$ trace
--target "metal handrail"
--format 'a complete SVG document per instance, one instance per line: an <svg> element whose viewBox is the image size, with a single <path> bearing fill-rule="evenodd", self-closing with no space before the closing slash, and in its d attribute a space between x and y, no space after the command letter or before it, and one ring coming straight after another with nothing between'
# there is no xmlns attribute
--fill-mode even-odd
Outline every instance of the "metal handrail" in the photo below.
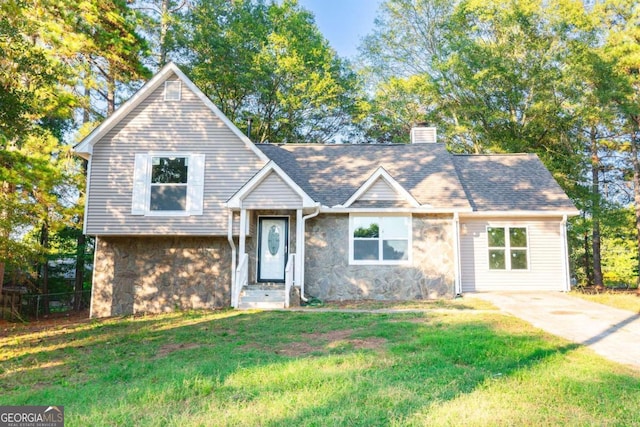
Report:
<svg viewBox="0 0 640 427"><path fill-rule="evenodd" d="M287 263L285 269L285 308L289 308L290 304L290 293L294 283L295 271L295 254L290 254L288 258Z"/></svg>
<svg viewBox="0 0 640 427"><path fill-rule="evenodd" d="M239 264L236 270L236 283L234 295L232 297L232 302L234 307L237 308L238 307L242 290L248 283L248 256L245 252L244 254L240 254L240 259Z"/></svg>

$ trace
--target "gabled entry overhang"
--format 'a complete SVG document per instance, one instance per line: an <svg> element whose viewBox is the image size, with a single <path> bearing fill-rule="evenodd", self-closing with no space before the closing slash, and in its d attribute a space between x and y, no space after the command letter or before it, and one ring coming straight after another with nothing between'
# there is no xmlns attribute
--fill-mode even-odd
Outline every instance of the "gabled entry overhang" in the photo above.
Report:
<svg viewBox="0 0 640 427"><path fill-rule="evenodd" d="M387 197L380 200L399 200L405 202L409 207L416 208L423 206L380 165L370 176L353 194L344 204L334 206L334 208L350 208L354 203L368 195L376 184L384 183L390 189L393 194L392 198ZM424 205L424 207L429 207L428 205Z"/></svg>
<svg viewBox="0 0 640 427"><path fill-rule="evenodd" d="M269 161L261 170L244 185L227 201L226 205L229 209L236 210L247 208L246 202L252 195L259 194L264 190L263 184L269 179L277 184L281 184L285 190L297 196L297 200L288 206L270 206L268 200L263 207L252 206L253 209L271 209L276 208L299 209L316 209L317 203L297 184L273 161Z"/></svg>

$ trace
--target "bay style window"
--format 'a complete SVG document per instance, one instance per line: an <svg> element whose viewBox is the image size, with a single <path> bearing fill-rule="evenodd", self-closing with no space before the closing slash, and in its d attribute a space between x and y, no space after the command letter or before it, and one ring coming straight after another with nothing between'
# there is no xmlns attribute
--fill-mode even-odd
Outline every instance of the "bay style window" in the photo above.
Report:
<svg viewBox="0 0 640 427"><path fill-rule="evenodd" d="M528 246L527 229L524 227L487 227L489 267L490 270L528 270Z"/></svg>
<svg viewBox="0 0 640 427"><path fill-rule="evenodd" d="M132 199L132 215L140 215L175 216L202 215L204 168L204 155L187 153L149 153L147 154L136 154L134 169L134 181Z"/></svg>
<svg viewBox="0 0 640 427"><path fill-rule="evenodd" d="M352 214L350 218L350 264L399 264L406 263L410 258L411 236L411 216L360 215Z"/></svg>

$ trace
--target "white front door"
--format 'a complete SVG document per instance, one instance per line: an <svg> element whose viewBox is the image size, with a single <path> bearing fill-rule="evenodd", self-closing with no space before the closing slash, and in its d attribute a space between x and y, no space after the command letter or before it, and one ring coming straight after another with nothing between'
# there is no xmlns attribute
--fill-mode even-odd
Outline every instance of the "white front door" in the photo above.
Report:
<svg viewBox="0 0 640 427"><path fill-rule="evenodd" d="M288 218L280 217L260 217L259 222L258 268L258 282L284 282L288 248Z"/></svg>

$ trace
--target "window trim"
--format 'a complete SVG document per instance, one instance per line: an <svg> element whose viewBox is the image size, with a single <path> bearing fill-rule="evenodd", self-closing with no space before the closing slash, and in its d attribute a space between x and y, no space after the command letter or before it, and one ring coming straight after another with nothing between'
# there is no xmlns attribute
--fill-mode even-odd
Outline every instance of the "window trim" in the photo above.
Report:
<svg viewBox="0 0 640 427"><path fill-rule="evenodd" d="M486 225L485 229L486 235L486 243L487 269L491 272L525 272L530 271L531 266L530 253L530 247L531 245L528 225L517 225L509 224L507 225ZM505 249L505 269L495 269L491 268L490 258L489 254L491 250ZM513 269L511 263L511 250L525 250L526 255L527 267L526 269ZM489 229L500 229L498 228L505 230L505 246L503 247L489 246ZM516 228L524 229L526 238L527 246L523 247L518 246L512 247L511 244L511 239L509 230Z"/></svg>
<svg viewBox="0 0 640 427"><path fill-rule="evenodd" d="M164 101L171 102L177 102L181 101L182 85L182 80L168 80L164 82ZM173 85L177 85L177 91L171 91L168 87ZM177 97L171 97L167 95L177 93Z"/></svg>
<svg viewBox="0 0 640 427"><path fill-rule="evenodd" d="M255 235L256 243L255 251L256 261L254 267L256 281L258 281L259 273L259 262L261 254L260 249L261 244L260 237L260 219L286 219L287 224L285 240L285 250L286 254L285 261L285 268L289 257L292 253L291 250L291 235L292 219L290 215L278 215L258 214L255 223ZM251 215L247 215L247 230L249 227L250 219ZM250 233L247 232L248 237Z"/></svg>
<svg viewBox="0 0 640 427"><path fill-rule="evenodd" d="M349 250L349 265L409 265L412 261L412 241L413 227L412 214L406 214L373 212L369 213L364 212L349 213L349 234L348 238ZM408 249L407 260L386 260L382 259L383 255L383 250L381 246L383 241L382 230L380 231L380 235L377 240L379 241L379 260L354 260L354 243L355 239L353 235L355 230L354 225L354 219L358 217L379 218L390 217L398 217L408 219L407 242ZM394 238L385 240L406 240L402 239Z"/></svg>
<svg viewBox="0 0 640 427"><path fill-rule="evenodd" d="M138 216L161 217L180 217L196 215L202 215L203 209L203 192L205 159L205 155L196 153L186 152L176 152L152 151L150 152L137 154L134 169L140 168L140 170L135 170L132 195L132 215ZM188 159L188 164L186 190L186 206L185 210L150 210L152 178L152 159L155 157L166 157L183 158ZM136 200L137 196L143 200L144 207L140 201ZM141 165L137 164L140 160L145 162Z"/></svg>
<svg viewBox="0 0 640 427"><path fill-rule="evenodd" d="M189 212L189 205L188 201L189 195L189 168L191 164L191 155L187 154L171 153L171 155L153 153L149 153L147 168L148 168L146 186L147 186L145 206L146 216L188 216ZM153 174L152 171L154 158L184 158L187 163L187 182L178 184L170 183L152 183ZM151 210L151 188L155 186L170 186L185 187L185 210Z"/></svg>

